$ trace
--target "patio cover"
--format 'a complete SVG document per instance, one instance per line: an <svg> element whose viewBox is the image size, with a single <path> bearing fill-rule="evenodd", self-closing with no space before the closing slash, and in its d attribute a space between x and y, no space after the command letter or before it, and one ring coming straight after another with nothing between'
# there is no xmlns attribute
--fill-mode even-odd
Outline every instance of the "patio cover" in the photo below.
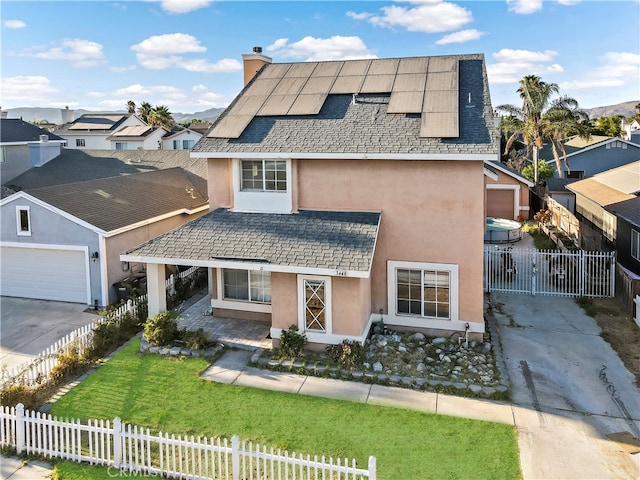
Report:
<svg viewBox="0 0 640 480"><path fill-rule="evenodd" d="M224 208L219 208L197 219L125 252L120 257L122 261L226 268L253 269L275 272L298 273L369 278L381 216L380 212L341 212L302 210L292 214L251 213L233 212Z"/></svg>

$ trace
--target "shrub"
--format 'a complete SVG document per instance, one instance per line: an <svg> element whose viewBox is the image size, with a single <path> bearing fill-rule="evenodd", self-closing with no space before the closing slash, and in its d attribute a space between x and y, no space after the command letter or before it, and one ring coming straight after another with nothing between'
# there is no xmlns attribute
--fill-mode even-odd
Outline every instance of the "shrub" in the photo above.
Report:
<svg viewBox="0 0 640 480"><path fill-rule="evenodd" d="M177 320L178 314L173 311L165 311L167 312L162 312L147 320L144 327L144 338L153 346L161 346L170 344L174 340L178 338L179 334L177 324Z"/></svg>
<svg viewBox="0 0 640 480"><path fill-rule="evenodd" d="M549 210L542 209L537 212L534 216L534 220L539 223L541 223L545 225L549 224L552 218L552 212Z"/></svg>
<svg viewBox="0 0 640 480"><path fill-rule="evenodd" d="M352 369L359 365L364 361L365 355L365 349L363 345L356 341L352 341L345 339L341 344L326 346L326 350L331 360L337 363L343 368Z"/></svg>
<svg viewBox="0 0 640 480"><path fill-rule="evenodd" d="M207 346L208 340L208 336L206 332L203 328L199 328L193 331L181 330L180 336L185 343L186 347L193 350L200 350Z"/></svg>
<svg viewBox="0 0 640 480"><path fill-rule="evenodd" d="M303 355L304 349L307 342L307 337L303 334L299 333L297 325L292 325L287 329L282 331L280 336L279 353L281 357L295 358Z"/></svg>
<svg viewBox="0 0 640 480"><path fill-rule="evenodd" d="M56 383L70 376L76 376L83 373L86 369L90 360L87 355L91 352L84 352L81 346L77 342L73 342L67 349L58 355L56 364L51 371L50 378Z"/></svg>

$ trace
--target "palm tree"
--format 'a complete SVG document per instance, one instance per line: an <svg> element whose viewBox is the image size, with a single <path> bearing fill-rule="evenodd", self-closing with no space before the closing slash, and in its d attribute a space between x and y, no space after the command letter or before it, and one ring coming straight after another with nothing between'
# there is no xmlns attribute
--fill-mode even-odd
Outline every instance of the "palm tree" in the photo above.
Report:
<svg viewBox="0 0 640 480"><path fill-rule="evenodd" d="M127 113L130 114L134 114L136 109L136 105L134 101L130 100L127 103Z"/></svg>
<svg viewBox="0 0 640 480"><path fill-rule="evenodd" d="M157 105L152 108L148 116L148 125L162 126L170 130L176 124L167 106L161 105Z"/></svg>
<svg viewBox="0 0 640 480"><path fill-rule="evenodd" d="M138 108L138 114L142 120L147 124L149 120L149 116L151 112L152 108L151 104L147 102L142 102L140 106Z"/></svg>
<svg viewBox="0 0 640 480"><path fill-rule="evenodd" d="M551 95L559 93L559 88L557 84L544 82L537 75L528 75L523 78L517 91L523 102L522 107L511 105L500 105L496 109L507 113L501 119L498 126L507 139L504 151L506 155L513 144L517 139L522 138L526 147L527 155L532 154L532 160L535 170L535 182L538 183L538 163L539 151L546 141L551 143L557 171L559 176L563 176L563 163L569 169L562 140L571 135L578 135L584 138L589 138L587 118L586 113L578 108L578 102L571 97L563 96L553 100Z"/></svg>

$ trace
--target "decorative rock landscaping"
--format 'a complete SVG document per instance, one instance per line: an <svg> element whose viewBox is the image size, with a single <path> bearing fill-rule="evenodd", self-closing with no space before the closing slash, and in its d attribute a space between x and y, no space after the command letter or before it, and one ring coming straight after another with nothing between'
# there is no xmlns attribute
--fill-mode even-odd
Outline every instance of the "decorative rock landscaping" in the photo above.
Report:
<svg viewBox="0 0 640 480"><path fill-rule="evenodd" d="M491 334L486 334L484 343L464 342L464 338L425 337L422 333L402 333L393 331L379 325L373 327L373 333L365 344L365 360L358 368L344 369L330 362L326 355L316 356L312 354L302 359L278 359L269 356L269 351L264 354L255 353L251 359L251 364L261 368L290 371L296 373L387 385L430 391L444 391L457 395L501 399L508 397L509 388L495 357L501 357L499 351L490 341Z"/></svg>
<svg viewBox="0 0 640 480"><path fill-rule="evenodd" d="M187 356L212 358L217 357L225 350L225 346L219 343L214 346L209 347L205 349L192 350L182 346L150 346L148 342L141 336L140 347L140 352L158 354L168 356Z"/></svg>

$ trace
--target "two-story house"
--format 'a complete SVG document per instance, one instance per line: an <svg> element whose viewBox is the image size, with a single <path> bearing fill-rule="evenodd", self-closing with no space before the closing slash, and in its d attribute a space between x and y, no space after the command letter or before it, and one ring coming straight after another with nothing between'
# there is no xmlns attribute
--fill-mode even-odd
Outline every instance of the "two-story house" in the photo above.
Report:
<svg viewBox="0 0 640 480"><path fill-rule="evenodd" d="M485 227L485 162L500 158L484 58L481 54L298 63L274 63L258 49L244 56L246 86L193 149L191 157L207 159L210 212L196 220L123 253L120 260L146 263L150 316L165 310L164 264L203 266L209 270L211 303L214 315L269 321L275 342L282 331L296 324L312 345L334 344L346 339L364 342L374 321L436 335L468 332L470 338L481 339L485 328L483 313L483 239Z"/></svg>
<svg viewBox="0 0 640 480"><path fill-rule="evenodd" d="M19 119L0 118L0 177L4 185L24 172L34 167L39 167L60 155L62 147L65 143L64 139L41 128Z"/></svg>
<svg viewBox="0 0 640 480"><path fill-rule="evenodd" d="M73 149L129 149L126 140L119 141L113 138L113 134L127 127L149 127L144 121L135 114L117 113L94 113L85 114L74 120L64 124L54 130L55 134L67 140L66 148ZM63 119L68 118L72 115L67 110L63 110ZM160 139L167 131L163 131L156 141ZM153 149L158 149L155 143Z"/></svg>

